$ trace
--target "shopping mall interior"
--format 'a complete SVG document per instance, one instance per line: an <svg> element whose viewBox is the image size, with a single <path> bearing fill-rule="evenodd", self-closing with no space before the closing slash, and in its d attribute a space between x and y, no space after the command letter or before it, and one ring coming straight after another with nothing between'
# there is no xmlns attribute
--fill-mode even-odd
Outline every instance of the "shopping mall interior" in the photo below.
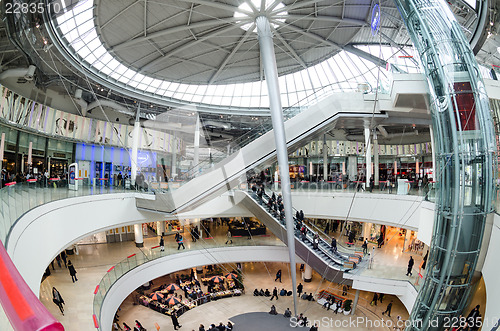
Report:
<svg viewBox="0 0 500 331"><path fill-rule="evenodd" d="M499 176L500 84L496 77L500 67L499 0L397 0L388 2L361 0L122 0L2 0L0 4L0 169L0 330L31 331L90 330L205 330L332 330L497 330L500 322L500 287L495 279L499 272L500 228L497 191Z"/></svg>

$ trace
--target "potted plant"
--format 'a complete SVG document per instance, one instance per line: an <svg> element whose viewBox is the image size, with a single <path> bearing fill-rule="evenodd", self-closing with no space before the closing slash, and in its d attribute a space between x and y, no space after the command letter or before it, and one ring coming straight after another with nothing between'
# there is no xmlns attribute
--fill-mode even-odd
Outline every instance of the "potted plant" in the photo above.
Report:
<svg viewBox="0 0 500 331"><path fill-rule="evenodd" d="M343 307L344 313L344 315L349 315L351 312L352 304L352 300L346 300L344 303Z"/></svg>

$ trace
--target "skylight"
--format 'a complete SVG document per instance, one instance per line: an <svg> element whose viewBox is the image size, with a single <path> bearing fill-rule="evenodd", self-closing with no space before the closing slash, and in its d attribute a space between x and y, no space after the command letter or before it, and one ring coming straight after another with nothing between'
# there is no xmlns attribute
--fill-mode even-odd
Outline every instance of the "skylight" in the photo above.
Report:
<svg viewBox="0 0 500 331"><path fill-rule="evenodd" d="M94 19L94 2L90 0L83 0L57 19L59 37L74 54L81 59L82 65L120 86L160 98L168 98L188 102L196 102L218 106L258 108L269 108L269 101L265 81L242 83L201 85L172 82L145 75L123 64L106 49L96 31ZM379 78L383 81L388 79L388 73L371 62L352 54L342 51L322 62L297 72L279 77L282 104L284 108L304 105L314 98L340 91L354 91L359 83L368 83L373 87L377 86L377 70L381 70ZM419 71L408 56L401 56L400 50L385 45L382 49L382 56L384 60L410 73ZM271 21L284 21L287 14L282 3L266 0L265 6ZM251 13L259 12L261 0L252 0L253 8L246 2L240 6L241 11ZM379 57L380 46L358 46L364 51ZM408 53L412 54L412 49L406 49Z"/></svg>

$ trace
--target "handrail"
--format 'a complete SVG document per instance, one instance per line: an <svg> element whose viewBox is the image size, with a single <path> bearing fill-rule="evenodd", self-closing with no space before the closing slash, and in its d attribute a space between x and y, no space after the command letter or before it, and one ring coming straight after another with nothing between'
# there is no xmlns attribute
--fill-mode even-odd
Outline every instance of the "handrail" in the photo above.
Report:
<svg viewBox="0 0 500 331"><path fill-rule="evenodd" d="M109 290L114 284L119 279L132 270L146 263L156 259L177 254L179 251L174 247L165 246L165 251L160 251L159 246L155 246L148 250L141 250L144 254L133 254L124 259L108 270L96 287L94 294L93 309L95 317L96 316L94 320L100 321L101 315L102 305ZM240 242L233 242L232 246L254 246L253 240L251 241L244 240ZM216 242L216 239L221 239L220 244L227 239L224 235L219 237L211 237L211 239L201 239L196 242L203 242L207 240ZM284 244L280 245L278 241L274 240L265 245L270 246L283 246ZM216 248L221 246L207 247L209 245L205 245L198 249L204 251L210 248ZM96 325L96 329L102 330L101 325Z"/></svg>
<svg viewBox="0 0 500 331"><path fill-rule="evenodd" d="M339 93L340 91L330 89L337 83L332 83L310 92L310 93L292 105L283 110L283 115L285 120L288 120L301 113L313 105L323 100L334 93ZM232 140L232 144L239 149L245 146L260 136L272 130L272 125L270 119L268 121L254 128L250 131L236 139ZM202 165L213 162L213 156L212 159L208 158L201 161L196 165L192 166L186 173L187 178L189 179L196 175L200 169L206 169L211 167L204 167ZM355 88L343 89L342 92L346 92L345 90L356 92ZM229 157L230 155L220 152L224 156ZM224 160L224 157L218 160L219 161ZM383 93L383 91L379 91L379 93Z"/></svg>
<svg viewBox="0 0 500 331"><path fill-rule="evenodd" d="M332 260L335 264L343 266L343 263L348 261L350 257L355 255L348 255L347 257L338 252L335 254L329 249L330 245L324 240L321 237L318 247L328 258ZM293 218L296 227L299 223L307 228L306 237L309 241L313 242L313 236L308 236L309 233L314 233L311 228L306 225L307 224L302 223L294 217ZM262 196L267 198L267 202L262 198L262 202L267 204L271 198L265 192ZM249 195L252 197L257 195L255 193L250 191ZM296 229L294 235L296 238L300 238ZM261 199L258 196L257 199ZM340 258L340 261L337 259Z"/></svg>
<svg viewBox="0 0 500 331"><path fill-rule="evenodd" d="M0 190L0 302L13 328L17 331L57 331L64 330L63 326L57 321L35 295L20 274L4 247L4 243L8 244L8 236L11 229L22 215L32 209L49 202L66 198L89 195L125 192L119 188L101 188L84 187L76 191L71 191L66 188L40 187L44 182L29 181L20 183L12 182Z"/></svg>

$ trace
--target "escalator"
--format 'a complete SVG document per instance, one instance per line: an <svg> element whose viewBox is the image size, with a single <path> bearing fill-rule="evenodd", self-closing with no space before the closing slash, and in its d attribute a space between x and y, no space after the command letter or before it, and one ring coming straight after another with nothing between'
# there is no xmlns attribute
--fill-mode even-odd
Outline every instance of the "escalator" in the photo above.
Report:
<svg viewBox="0 0 500 331"><path fill-rule="evenodd" d="M165 213L178 213L188 211L235 187L241 183L246 183L246 172L265 163L271 163L276 156L276 150L273 130L260 135L237 152L227 157L210 169L188 181L178 189L165 192L156 192L155 199L137 199L137 208L152 210ZM351 125L362 125L363 121L369 118L380 119L388 116L377 111L373 114L373 106L367 107L373 102L365 102L361 93L344 93L341 101L339 95L333 95L324 99L288 120L284 124L288 150L293 151L302 146L305 141L333 128L338 120L348 120Z"/></svg>
<svg viewBox="0 0 500 331"><path fill-rule="evenodd" d="M295 250L297 255L317 272L328 280L339 283L344 281L343 273L358 267L360 263L362 254L356 254L355 250L344 246L338 243L336 252L332 252L330 243L320 237L317 249L313 248L313 237L315 233L312 229L294 217L294 224ZM285 221L271 208L269 208L268 203L271 198L264 193L261 199L255 192L236 191L234 195L240 195L237 200L259 219L262 223L266 225L270 231L287 245L287 239ZM305 228L305 236L300 230L303 225Z"/></svg>

